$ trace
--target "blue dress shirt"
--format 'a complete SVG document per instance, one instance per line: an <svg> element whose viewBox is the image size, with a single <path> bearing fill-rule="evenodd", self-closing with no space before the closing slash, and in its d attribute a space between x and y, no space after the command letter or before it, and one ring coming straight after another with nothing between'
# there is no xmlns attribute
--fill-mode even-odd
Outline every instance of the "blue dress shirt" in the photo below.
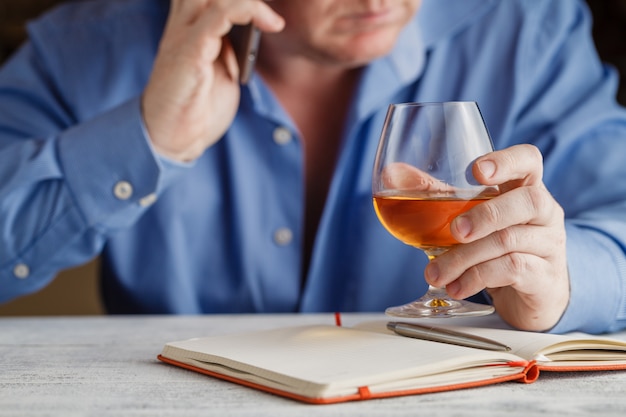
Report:
<svg viewBox="0 0 626 417"><path fill-rule="evenodd" d="M425 291L423 272L427 259L419 250L402 244L385 231L375 216L371 199L371 173L377 142L389 102L464 100L478 101L497 149L529 142L539 147L545 158L544 182L565 210L571 295L570 306L553 331L583 330L596 333L626 326L626 113L614 100L617 83L616 73L599 62L590 34L590 16L582 1L425 0L418 14L402 33L393 52L366 67L348 117L336 167L318 230L308 271L303 271L304 190L303 149L299 131L262 79L256 75L243 89L239 111L226 135L192 164L178 164L154 154L142 123L139 98L147 81L168 11L166 0L102 0L65 5L29 25L29 40L0 71L0 302L43 288L59 271L103 255L102 287L107 308L110 313L183 313L376 311L411 300Z"/></svg>

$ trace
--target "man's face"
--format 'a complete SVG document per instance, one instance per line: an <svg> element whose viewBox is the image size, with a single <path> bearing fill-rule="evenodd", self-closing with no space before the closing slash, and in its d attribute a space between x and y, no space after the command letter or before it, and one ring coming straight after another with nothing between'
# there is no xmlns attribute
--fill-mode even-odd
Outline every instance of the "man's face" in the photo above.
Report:
<svg viewBox="0 0 626 417"><path fill-rule="evenodd" d="M344 66L356 66L361 65L386 54L392 49L401 30L414 15L421 4L421 0L274 0L267 3L286 19L286 28L280 34L267 34L264 42L273 53L287 53L293 55L300 55L330 64L338 64Z"/></svg>

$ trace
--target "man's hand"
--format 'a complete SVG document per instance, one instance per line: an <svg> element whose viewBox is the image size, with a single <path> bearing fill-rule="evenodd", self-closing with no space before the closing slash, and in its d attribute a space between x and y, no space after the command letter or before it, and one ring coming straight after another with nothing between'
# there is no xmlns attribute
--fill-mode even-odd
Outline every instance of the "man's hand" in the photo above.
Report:
<svg viewBox="0 0 626 417"><path fill-rule="evenodd" d="M283 19L261 0L172 0L170 12L149 82L142 97L142 108L145 125L156 151L174 160L189 161L199 157L206 148L217 142L233 121L239 104L238 69L234 52L228 42L224 42L224 38L234 24L247 24L251 22L263 31L273 32L280 31L284 25Z"/></svg>
<svg viewBox="0 0 626 417"><path fill-rule="evenodd" d="M548 330L556 324L564 312L569 300L569 281L566 256L566 241L563 210L546 189L542 181L543 167L541 153L532 145L519 145L503 150L494 152L477 159L473 167L473 174L480 183L487 185L498 185L502 194L477 206L456 218L451 225L452 235L461 243L438 257L427 266L425 276L430 284L439 287L445 286L450 296L460 299L470 296L486 288L499 315L510 324L520 329L538 331Z"/></svg>

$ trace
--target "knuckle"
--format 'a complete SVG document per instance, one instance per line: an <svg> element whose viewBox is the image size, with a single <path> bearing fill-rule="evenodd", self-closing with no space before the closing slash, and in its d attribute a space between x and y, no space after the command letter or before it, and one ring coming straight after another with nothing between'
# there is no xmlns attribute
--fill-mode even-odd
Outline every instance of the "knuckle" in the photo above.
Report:
<svg viewBox="0 0 626 417"><path fill-rule="evenodd" d="M489 279L485 274L485 272L479 264L468 269L461 277L460 281L462 282L465 293L465 297L467 297L475 294L486 288L487 288Z"/></svg>
<svg viewBox="0 0 626 417"><path fill-rule="evenodd" d="M534 186L532 187L526 187L526 195L528 204L534 212L540 212L545 207L549 205L551 199L546 190L539 187Z"/></svg>
<svg viewBox="0 0 626 417"><path fill-rule="evenodd" d="M459 251L451 250L446 253L447 263L450 267L456 270L460 269L467 261L465 255Z"/></svg>
<svg viewBox="0 0 626 417"><path fill-rule="evenodd" d="M475 283L475 287L481 289L486 287L487 280L481 267L479 266L474 266L469 270L469 274L472 278L472 279Z"/></svg>
<svg viewBox="0 0 626 417"><path fill-rule="evenodd" d="M510 228L506 228L499 231L495 234L496 243L499 247L504 249L508 252L517 246L517 233Z"/></svg>
<svg viewBox="0 0 626 417"><path fill-rule="evenodd" d="M526 194L527 202L536 218L544 218L545 220L554 219L562 222L565 216L564 210L544 187L536 187L527 187Z"/></svg>
<svg viewBox="0 0 626 417"><path fill-rule="evenodd" d="M512 252L506 255L506 265L510 272L513 279L517 281L517 277L525 276L529 268L528 264L525 257L521 254L516 252Z"/></svg>
<svg viewBox="0 0 626 417"><path fill-rule="evenodd" d="M477 207L478 215L481 221L485 221L491 224L499 224L503 217L503 213L499 205L493 200L482 203Z"/></svg>

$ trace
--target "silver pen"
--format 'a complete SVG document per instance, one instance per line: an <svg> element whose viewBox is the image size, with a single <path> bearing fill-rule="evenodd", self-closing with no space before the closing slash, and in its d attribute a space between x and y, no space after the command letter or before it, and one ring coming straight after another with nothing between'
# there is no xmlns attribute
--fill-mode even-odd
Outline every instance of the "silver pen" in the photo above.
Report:
<svg viewBox="0 0 626 417"><path fill-rule="evenodd" d="M511 348L501 343L482 337L466 333L430 326L425 326L413 323L397 322L387 322L387 328L402 336L431 341L489 350L502 351L510 351Z"/></svg>

